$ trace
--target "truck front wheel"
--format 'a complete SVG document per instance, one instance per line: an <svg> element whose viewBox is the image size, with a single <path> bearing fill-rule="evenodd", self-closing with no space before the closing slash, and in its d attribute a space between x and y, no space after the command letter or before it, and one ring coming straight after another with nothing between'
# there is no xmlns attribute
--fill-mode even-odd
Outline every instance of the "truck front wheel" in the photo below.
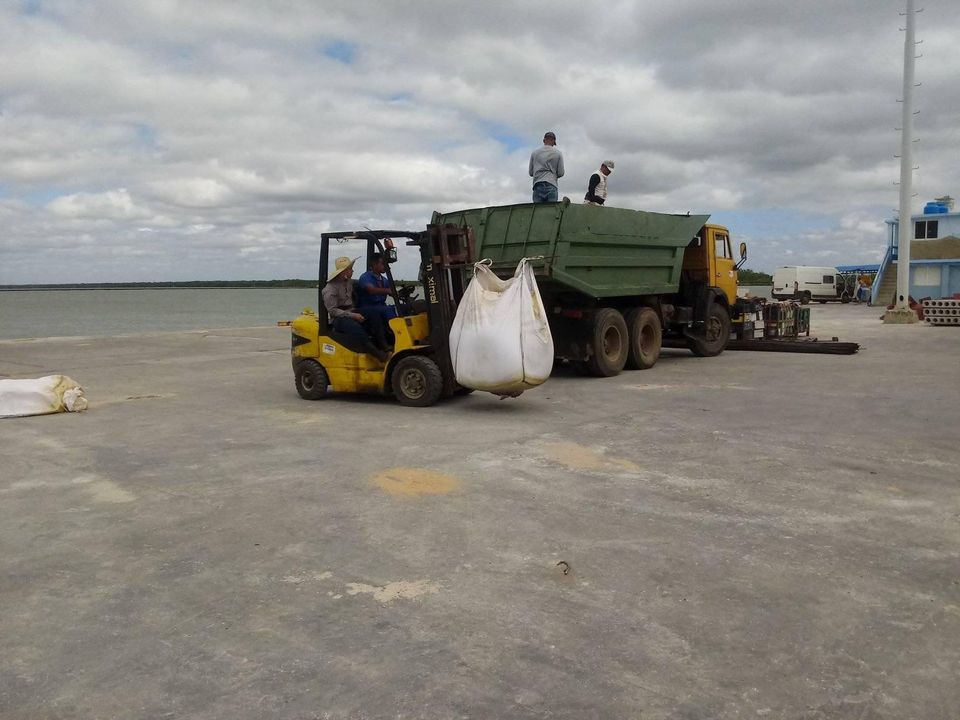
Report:
<svg viewBox="0 0 960 720"><path fill-rule="evenodd" d="M626 323L620 312L612 308L600 308L593 316L590 336L593 352L587 362L591 374L600 377L609 377L619 374L623 369L627 361L629 346L629 335Z"/></svg>
<svg viewBox="0 0 960 720"><path fill-rule="evenodd" d="M662 328L658 314L654 309L647 307L632 308L626 314L625 319L629 334L629 340L628 357L626 367L630 369L648 369L656 363L660 353L662 342Z"/></svg>
<svg viewBox="0 0 960 720"><path fill-rule="evenodd" d="M731 323L729 314L725 307L717 303L711 303L704 325L704 338L689 338L689 347L694 354L701 357L710 357L718 355L725 349L730 334Z"/></svg>

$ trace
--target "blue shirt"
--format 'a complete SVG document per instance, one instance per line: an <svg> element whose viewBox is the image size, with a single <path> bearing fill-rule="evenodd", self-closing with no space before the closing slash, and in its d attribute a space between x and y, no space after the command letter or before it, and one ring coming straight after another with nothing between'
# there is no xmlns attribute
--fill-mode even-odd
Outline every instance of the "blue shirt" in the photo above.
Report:
<svg viewBox="0 0 960 720"><path fill-rule="evenodd" d="M372 294L367 292L367 288L373 287L384 288L390 288L390 283L385 275L379 275L371 271L367 271L360 276L358 283L358 307L366 307L386 305L387 295L379 294Z"/></svg>

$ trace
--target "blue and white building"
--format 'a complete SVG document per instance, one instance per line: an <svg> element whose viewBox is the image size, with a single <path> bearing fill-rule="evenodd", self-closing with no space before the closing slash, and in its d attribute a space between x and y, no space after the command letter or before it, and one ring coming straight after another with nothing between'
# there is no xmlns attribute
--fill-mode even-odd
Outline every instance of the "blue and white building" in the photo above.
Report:
<svg viewBox="0 0 960 720"><path fill-rule="evenodd" d="M947 195L925 205L923 213L911 216L911 227L912 232L909 293L915 299L948 297L960 292L960 212L956 212L954 200ZM886 252L873 286L872 299L873 304L888 305L895 296L898 271L899 219L886 220L887 230L887 245Z"/></svg>

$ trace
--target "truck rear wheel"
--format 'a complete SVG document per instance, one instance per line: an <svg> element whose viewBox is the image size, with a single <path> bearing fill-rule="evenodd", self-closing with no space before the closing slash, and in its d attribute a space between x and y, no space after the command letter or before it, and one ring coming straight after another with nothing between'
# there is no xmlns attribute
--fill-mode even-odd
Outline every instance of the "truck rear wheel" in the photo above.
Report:
<svg viewBox="0 0 960 720"><path fill-rule="evenodd" d="M329 382L326 371L320 363L313 359L307 359L297 363L294 370L296 390L302 399L313 400L318 400L324 397L327 393Z"/></svg>
<svg viewBox="0 0 960 720"><path fill-rule="evenodd" d="M809 291L806 291L801 294L800 299L800 303L805 306L811 302L812 296Z"/></svg>
<svg viewBox="0 0 960 720"><path fill-rule="evenodd" d="M592 316L591 337L593 353L587 361L587 365L592 375L600 377L609 377L619 374L623 369L627 360L629 345L629 335L626 323L620 312L612 308L601 308Z"/></svg>
<svg viewBox="0 0 960 720"><path fill-rule="evenodd" d="M625 321L628 329L629 337L628 356L626 364L627 369L648 369L656 363L660 353L662 342L662 329L660 320L656 311L648 307L641 307L632 309L625 314Z"/></svg>
<svg viewBox="0 0 960 720"><path fill-rule="evenodd" d="M397 400L403 405L415 407L425 407L435 404L442 395L444 383L442 373L436 362L428 357L420 355L413 355L401 359L394 368L391 377L392 387Z"/></svg>
<svg viewBox="0 0 960 720"><path fill-rule="evenodd" d="M725 307L717 303L711 303L704 325L704 338L689 338L689 347L694 354L701 357L710 357L718 355L725 349L730 333L731 323L729 314Z"/></svg>

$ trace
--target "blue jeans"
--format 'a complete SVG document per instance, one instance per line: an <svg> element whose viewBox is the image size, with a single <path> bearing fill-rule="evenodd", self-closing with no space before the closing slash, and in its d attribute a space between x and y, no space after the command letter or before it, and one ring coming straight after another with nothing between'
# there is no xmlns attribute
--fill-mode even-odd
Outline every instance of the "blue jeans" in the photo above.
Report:
<svg viewBox="0 0 960 720"><path fill-rule="evenodd" d="M334 319L333 324L334 330L341 333L365 337L369 341L380 347L385 349L392 346L386 336L385 322L380 313L370 308L356 309L357 313L363 315L365 319L363 325L350 317L338 317Z"/></svg>
<svg viewBox="0 0 960 720"><path fill-rule="evenodd" d="M378 314L384 323L385 324L391 319L398 317L397 308L395 305L389 305L383 304L381 305L370 305L358 308L358 312L362 314L366 317L369 313Z"/></svg>
<svg viewBox="0 0 960 720"><path fill-rule="evenodd" d="M333 329L338 332L345 334L369 337L362 325L352 318L348 317L338 317L333 320Z"/></svg>
<svg viewBox="0 0 960 720"><path fill-rule="evenodd" d="M532 199L532 203L558 202L558 187L546 181L541 181L533 184Z"/></svg>

